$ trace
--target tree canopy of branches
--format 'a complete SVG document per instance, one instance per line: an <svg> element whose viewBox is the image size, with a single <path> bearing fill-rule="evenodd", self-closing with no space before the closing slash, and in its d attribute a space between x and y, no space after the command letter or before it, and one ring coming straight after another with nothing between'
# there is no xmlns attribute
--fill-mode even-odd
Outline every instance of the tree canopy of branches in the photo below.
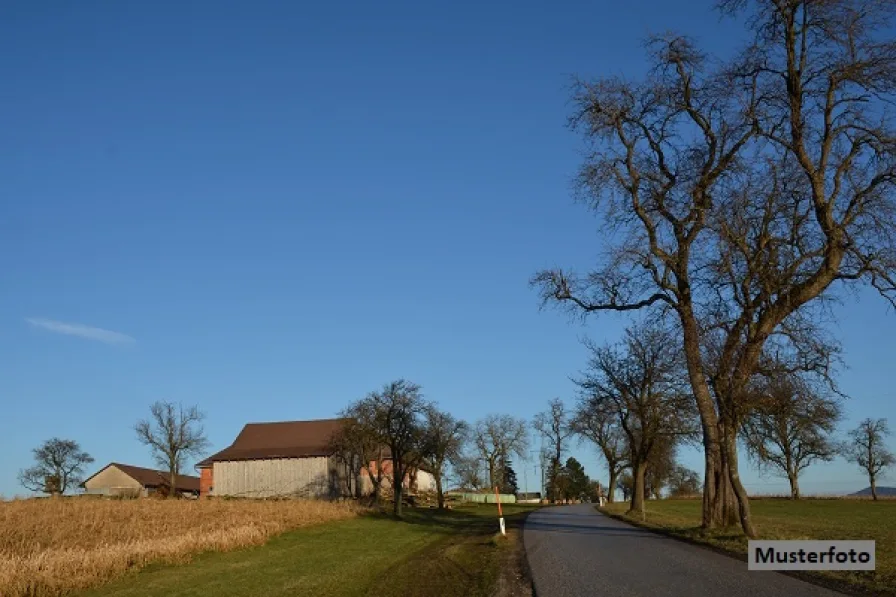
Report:
<svg viewBox="0 0 896 597"><path fill-rule="evenodd" d="M620 427L618 417L610 409L594 408L593 397L584 396L579 399L571 424L574 430L579 436L592 442L596 445L608 468L609 478L607 497L608 503L613 503L619 475L629 466L629 455L624 433Z"/></svg>
<svg viewBox="0 0 896 597"><path fill-rule="evenodd" d="M896 133L889 110L896 93L896 47L891 30L893 2L792 0L774 1L723 0L719 5L749 26L753 39L733 61L723 64L705 58L688 39L670 35L653 41L651 74L638 84L615 78L579 82L573 95L577 108L570 122L589 142L589 153L580 176L582 196L608 225L611 242L606 258L585 276L560 269L541 272L533 278L545 301L561 303L582 314L659 308L678 317L689 379L700 415L705 459L703 526L715 527L737 518L747 536L755 537L747 495L738 472L737 438L750 385L772 345L791 370L825 371L830 353L818 349L818 307L837 284L869 283L892 303L896 302L896 208Z"/></svg>
<svg viewBox="0 0 896 597"><path fill-rule="evenodd" d="M95 461L87 452L82 450L77 441L53 437L32 450L35 462L34 466L19 471L18 478L21 485L30 491L46 493L53 495L61 495L71 488L76 486L82 481L85 466Z"/></svg>
<svg viewBox="0 0 896 597"><path fill-rule="evenodd" d="M452 462L452 470L454 479L461 489L466 490L474 491L482 489L487 486L487 479L484 479L482 472L481 460L478 454L462 453L456 460Z"/></svg>
<svg viewBox="0 0 896 597"><path fill-rule="evenodd" d="M524 459L527 445L527 435L526 422L510 415L491 414L476 423L473 432L474 443L480 456L487 463L490 487L496 487L500 480L498 474L498 465L500 457L510 457L513 453Z"/></svg>
<svg viewBox="0 0 896 597"><path fill-rule="evenodd" d="M668 453L679 438L693 435L696 431L694 423L693 402L682 374L683 366L676 352L668 350L673 341L672 334L663 328L651 325L632 328L626 331L625 339L620 346L590 347L592 353L587 371L577 382L589 400L587 408L593 411L602 411L616 417L626 439L633 476L631 511L644 514L644 502L647 467L652 457L665 449Z"/></svg>
<svg viewBox="0 0 896 597"><path fill-rule="evenodd" d="M677 498L694 496L700 494L702 487L699 474L695 471L689 469L681 465L676 465L668 481L669 497Z"/></svg>
<svg viewBox="0 0 896 597"><path fill-rule="evenodd" d="M403 484L406 476L418 466L424 455L425 424L424 419L429 404L423 400L420 385L401 379L387 384L378 392L372 392L364 399L361 408L369 410L372 429L389 451L392 472L386 472L391 479L393 495L393 514L398 517L402 516L403 494Z"/></svg>
<svg viewBox="0 0 896 597"><path fill-rule="evenodd" d="M800 499L799 474L815 461L831 461L836 455L838 449L830 437L842 413L838 401L819 394L815 389L797 376L778 376L761 382L756 390L757 395L756 402L744 422L744 441L750 454L760 466L770 466L789 480L792 499Z"/></svg>
<svg viewBox="0 0 896 597"><path fill-rule="evenodd" d="M886 419L875 419L867 418L849 433L850 439L842 449L847 459L861 467L868 476L873 500L878 500L876 483L877 479L886 468L896 463L896 457L885 445L886 439L890 432Z"/></svg>
<svg viewBox="0 0 896 597"><path fill-rule="evenodd" d="M149 447L157 464L169 473L168 497L176 497L177 477L186 466L188 460L202 455L209 445L201 423L205 415L195 406L184 408L181 404L159 401L150 406L151 418L138 421L134 428L139 442Z"/></svg>
<svg viewBox="0 0 896 597"><path fill-rule="evenodd" d="M549 500L556 500L558 496L557 485L557 480L562 464L562 456L565 442L575 432L563 403L558 397L550 401L547 411L539 413L534 417L533 424L534 429L548 442L551 450L551 457L548 470L546 494Z"/></svg>
<svg viewBox="0 0 896 597"><path fill-rule="evenodd" d="M631 498L633 490L633 478L630 469L626 469L618 477L616 488L623 493L623 500L627 501Z"/></svg>
<svg viewBox="0 0 896 597"><path fill-rule="evenodd" d="M348 478L355 478L354 484L356 493L360 498L362 489L360 471L365 471L372 485L374 501L379 505L382 495L382 488L385 477L385 463L387 459L387 448L381 432L376 423L374 404L368 400L361 400L351 404L339 414L345 421L339 432L330 438L330 450L336 460L342 464Z"/></svg>
<svg viewBox="0 0 896 597"><path fill-rule="evenodd" d="M437 501L439 509L444 509L445 504L443 488L443 481L446 464L457 461L460 456L469 429L465 422L455 419L451 414L441 411L433 405L429 405L426 409L426 417L424 433L423 462L434 476L437 493Z"/></svg>
<svg viewBox="0 0 896 597"><path fill-rule="evenodd" d="M675 471L676 463L675 459L677 450L677 437L667 435L662 437L652 451L645 468L645 481L644 486L645 499L652 497L660 500L662 491L670 482Z"/></svg>

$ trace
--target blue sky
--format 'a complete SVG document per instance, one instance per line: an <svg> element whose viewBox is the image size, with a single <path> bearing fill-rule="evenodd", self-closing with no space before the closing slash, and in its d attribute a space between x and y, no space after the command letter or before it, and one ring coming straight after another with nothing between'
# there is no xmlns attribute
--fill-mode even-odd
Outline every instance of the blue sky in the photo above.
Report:
<svg viewBox="0 0 896 597"><path fill-rule="evenodd" d="M215 449L227 446L245 422L330 417L349 402L395 377L410 378L443 407L470 421L494 411L529 418L556 395L572 403L574 388L568 379L587 358L579 339L615 340L623 320L609 316L580 325L553 311L540 312L527 278L537 269L555 265L586 267L601 249L595 220L570 198L569 183L580 159L581 140L565 128L570 75L637 77L644 69L641 41L648 34L674 29L696 34L709 49L724 51L742 34L733 22L720 22L707 1L622 3L566 2L561 6L530 2L379 3L213 2L171 3L5 3L0 8L0 261L0 395L4 406L0 426L0 495L20 494L15 472L29 464L31 448L52 435L75 438L98 460L151 465L149 454L136 441L132 426L159 398L199 405L207 414L206 429ZM837 310L848 366L841 383L852 396L844 428L865 416L889 416L896 426L890 370L896 344L893 314L870 294L860 294ZM803 492L855 490L867 484L852 466L836 463L809 469ZM744 471L749 490L783 491L787 484ZM592 448L573 448L592 475L604 476ZM99 328L122 336L59 326L55 322ZM700 469L699 453L685 453L685 462ZM531 464L524 475L534 490Z"/></svg>

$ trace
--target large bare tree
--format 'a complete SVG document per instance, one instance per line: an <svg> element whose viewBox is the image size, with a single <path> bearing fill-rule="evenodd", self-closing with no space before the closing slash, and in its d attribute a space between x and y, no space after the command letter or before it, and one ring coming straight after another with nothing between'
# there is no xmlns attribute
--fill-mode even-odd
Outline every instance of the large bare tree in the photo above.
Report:
<svg viewBox="0 0 896 597"><path fill-rule="evenodd" d="M482 464L482 460L477 450L475 453L463 452L452 462L452 477L462 490L476 491L485 488L488 480L484 478Z"/></svg>
<svg viewBox="0 0 896 597"><path fill-rule="evenodd" d="M558 494L557 479L563 465L562 458L565 443L574 433L570 418L562 401L558 397L549 401L548 410L535 415L533 422L533 427L547 442L551 450L551 457L549 466L547 482L550 490L547 498L556 500Z"/></svg>
<svg viewBox="0 0 896 597"><path fill-rule="evenodd" d="M791 499L800 499L799 476L802 471L816 461L830 461L837 455L837 447L830 437L841 415L840 405L835 399L821 394L798 376L782 376L765 380L758 385L756 403L744 422L744 441L750 454L761 467L770 467L788 479L791 489Z"/></svg>
<svg viewBox="0 0 896 597"><path fill-rule="evenodd" d="M446 465L450 462L457 462L461 455L461 451L466 440L468 431L467 423L457 419L449 413L440 410L434 405L429 405L426 410L426 417L424 433L423 462L430 470L434 477L436 485L438 509L444 509L445 505L443 483Z"/></svg>
<svg viewBox="0 0 896 597"><path fill-rule="evenodd" d="M875 419L867 418L849 433L850 438L844 447L844 454L848 460L859 465L869 477L871 493L874 500L878 500L876 483L878 478L886 468L896 463L896 456L885 445L886 438L889 434L889 428L886 419Z"/></svg>
<svg viewBox="0 0 896 597"><path fill-rule="evenodd" d="M475 424L473 431L473 441L478 452L483 461L487 464L490 487L496 487L499 482L499 463L502 457L510 457L513 453L524 459L527 446L527 430L525 421L509 415L490 414Z"/></svg>
<svg viewBox="0 0 896 597"><path fill-rule="evenodd" d="M95 462L92 456L81 448L77 441L53 437L33 450L35 465L26 469L19 471L18 478L23 487L31 491L59 495L63 494L69 489L78 485L83 477L85 465Z"/></svg>
<svg viewBox="0 0 896 597"><path fill-rule="evenodd" d="M599 408L600 402L592 395L585 395L579 399L572 421L572 425L576 433L581 437L594 443L607 465L609 480L607 487L607 501L612 504L615 500L615 493L617 488L619 475L629 466L629 453L625 435L620 426L618 418L615 413L607 409Z"/></svg>
<svg viewBox="0 0 896 597"><path fill-rule="evenodd" d="M669 347L673 340L671 332L657 325L642 325L627 329L624 340L617 346L590 346L591 354L588 368L576 382L590 399L588 407L596 411L602 411L616 417L626 438L633 478L632 498L630 511L644 515L644 501L648 463L656 460L657 467L664 461L658 457L664 450L674 456L672 448L679 439L689 437L696 433L694 406L683 372L684 368L677 351L670 351Z"/></svg>
<svg viewBox="0 0 896 597"><path fill-rule="evenodd" d="M158 401L150 406L151 418L138 421L135 428L138 439L141 443L149 447L155 460L169 475L168 497L176 497L177 477L185 467L188 460L202 455L209 445L201 423L205 415L195 406L185 408L181 405L163 401Z"/></svg>
<svg viewBox="0 0 896 597"><path fill-rule="evenodd" d="M577 108L571 123L584 132L590 151L580 178L582 195L608 225L612 246L598 267L584 275L559 269L541 272L534 277L544 300L561 303L580 313L661 309L678 316L689 382L700 414L705 460L703 523L708 528L738 520L747 536L755 537L747 495L738 473L737 432L748 411L749 389L771 342L779 354L787 354L792 370L824 368L823 355L816 351L811 332L820 300L830 296L836 284L867 282L894 302L896 261L893 190L896 185L896 135L889 110L896 90L896 45L888 28L894 6L892 2L793 0L756 1L734 0L720 3L727 12L747 11L753 40L734 62L716 68L688 40L670 35L652 42L654 70L641 84L610 78L579 82L574 95ZM707 346L715 347L707 361Z"/></svg>
<svg viewBox="0 0 896 597"><path fill-rule="evenodd" d="M381 391L371 393L364 399L372 414L372 423L388 449L391 461L391 473L386 473L391 479L393 495L393 514L398 517L402 516L404 478L411 473L421 458L424 439L424 418L428 404L423 398L420 386L402 378L385 385Z"/></svg>

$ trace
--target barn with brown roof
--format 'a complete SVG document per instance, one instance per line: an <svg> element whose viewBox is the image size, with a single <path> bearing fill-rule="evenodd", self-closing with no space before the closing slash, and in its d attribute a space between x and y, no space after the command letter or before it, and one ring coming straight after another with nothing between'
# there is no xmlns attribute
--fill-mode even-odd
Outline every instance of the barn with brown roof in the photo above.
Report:
<svg viewBox="0 0 896 597"><path fill-rule="evenodd" d="M167 493L170 485L170 474L165 471L112 462L85 480L81 485L87 494L114 496L128 495L139 496L147 496L158 492ZM197 496L200 491L200 477L179 474L176 478L175 489L177 493L190 496Z"/></svg>
<svg viewBox="0 0 896 597"><path fill-rule="evenodd" d="M246 424L230 446L198 463L201 495L248 497L275 497L279 496L328 497L342 492L340 485L345 482L344 475L340 475L339 467L330 456L329 443L345 422L342 418L325 420L254 423Z"/></svg>
<svg viewBox="0 0 896 597"><path fill-rule="evenodd" d="M326 419L322 420L254 423L246 424L231 445L197 464L200 474L200 495L264 498L271 497L299 497L328 498L367 493L371 487L360 470L350 471L334 457L330 445L332 439L343 427L347 419ZM418 488L427 488L434 483L430 474L420 470L415 479Z"/></svg>

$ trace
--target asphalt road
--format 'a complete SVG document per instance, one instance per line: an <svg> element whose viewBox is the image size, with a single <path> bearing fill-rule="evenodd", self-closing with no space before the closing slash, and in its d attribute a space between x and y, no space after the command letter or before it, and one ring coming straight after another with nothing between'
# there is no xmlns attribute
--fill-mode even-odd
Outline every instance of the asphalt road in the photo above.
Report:
<svg viewBox="0 0 896 597"><path fill-rule="evenodd" d="M629 525L601 514L590 504L542 508L529 515L524 527L523 540L534 583L536 597L587 597L601 595L612 597L711 597L831 597L843 595L776 572L747 570L747 563Z"/></svg>

